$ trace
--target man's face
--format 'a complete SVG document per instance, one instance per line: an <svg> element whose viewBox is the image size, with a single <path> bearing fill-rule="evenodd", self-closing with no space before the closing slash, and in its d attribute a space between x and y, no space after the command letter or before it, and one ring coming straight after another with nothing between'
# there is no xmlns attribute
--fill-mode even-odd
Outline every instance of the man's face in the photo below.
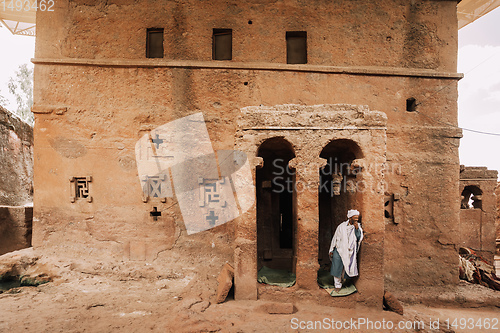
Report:
<svg viewBox="0 0 500 333"><path fill-rule="evenodd" d="M354 215L356 216L353 216L350 218L351 224L355 224L353 223L358 222L359 218L359 215Z"/></svg>

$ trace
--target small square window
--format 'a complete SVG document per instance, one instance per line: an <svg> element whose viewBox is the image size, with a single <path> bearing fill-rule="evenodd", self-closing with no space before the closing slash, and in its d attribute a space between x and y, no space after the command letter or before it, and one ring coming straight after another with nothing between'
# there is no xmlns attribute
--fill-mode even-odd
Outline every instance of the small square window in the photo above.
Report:
<svg viewBox="0 0 500 333"><path fill-rule="evenodd" d="M163 42L164 38L164 29L160 28L152 28L147 30L146 53L146 58L163 58L164 56Z"/></svg>
<svg viewBox="0 0 500 333"><path fill-rule="evenodd" d="M286 33L287 55L287 64L307 64L307 32L303 31L291 31Z"/></svg>
<svg viewBox="0 0 500 333"><path fill-rule="evenodd" d="M406 111L412 112L416 111L417 103L416 104L416 99L412 97L413 98L408 98L406 101Z"/></svg>
<svg viewBox="0 0 500 333"><path fill-rule="evenodd" d="M212 60L232 60L232 29L213 29Z"/></svg>

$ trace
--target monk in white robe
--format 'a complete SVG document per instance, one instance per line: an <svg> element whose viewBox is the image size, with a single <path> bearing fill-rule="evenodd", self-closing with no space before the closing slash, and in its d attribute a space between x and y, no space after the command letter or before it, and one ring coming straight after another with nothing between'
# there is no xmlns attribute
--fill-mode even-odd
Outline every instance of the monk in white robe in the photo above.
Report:
<svg viewBox="0 0 500 333"><path fill-rule="evenodd" d="M332 239L329 253L332 264L330 272L334 279L334 284L337 291L341 289L342 285L342 275L349 277L353 277L358 276L357 259L357 255L363 236L363 232L361 226L358 222L360 213L356 210L349 210L347 215L348 219L347 221L343 222L338 226Z"/></svg>

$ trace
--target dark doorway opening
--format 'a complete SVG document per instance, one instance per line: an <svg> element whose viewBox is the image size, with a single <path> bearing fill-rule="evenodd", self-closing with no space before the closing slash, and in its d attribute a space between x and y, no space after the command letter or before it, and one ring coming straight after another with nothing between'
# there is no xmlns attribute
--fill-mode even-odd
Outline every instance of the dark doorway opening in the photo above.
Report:
<svg viewBox="0 0 500 333"><path fill-rule="evenodd" d="M263 158L264 162L262 167L256 169L257 199L257 243L258 269L265 265L269 268L286 270L294 272L296 216L295 171L288 166L290 160L295 157L293 148L289 142L282 138L271 138L262 143L258 151L258 156Z"/></svg>
<svg viewBox="0 0 500 333"><path fill-rule="evenodd" d="M346 212L350 209L356 209L360 210L362 205L362 189L358 175L359 169L353 168L352 163L354 160L362 157L361 148L353 141L345 139L331 141L322 151L320 157L327 160L327 164L319 170L320 186L318 193L319 215L319 231L318 235L319 249L318 258L320 267L325 269L329 267L330 261L328 253L331 241L337 227L341 223L347 220Z"/></svg>

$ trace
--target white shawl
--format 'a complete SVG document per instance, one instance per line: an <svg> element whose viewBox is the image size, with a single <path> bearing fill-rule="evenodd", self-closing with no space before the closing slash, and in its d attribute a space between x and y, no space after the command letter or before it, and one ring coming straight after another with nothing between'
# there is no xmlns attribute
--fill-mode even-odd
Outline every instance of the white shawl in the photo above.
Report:
<svg viewBox="0 0 500 333"><path fill-rule="evenodd" d="M363 232L360 224L359 229L361 233L360 239L356 243L355 228L353 225L349 224L349 221L345 221L340 224L337 228L333 237L332 240L329 252L332 253L336 247L344 265L344 269L348 276L353 277L358 275L357 262L357 254L360 245L363 238Z"/></svg>

